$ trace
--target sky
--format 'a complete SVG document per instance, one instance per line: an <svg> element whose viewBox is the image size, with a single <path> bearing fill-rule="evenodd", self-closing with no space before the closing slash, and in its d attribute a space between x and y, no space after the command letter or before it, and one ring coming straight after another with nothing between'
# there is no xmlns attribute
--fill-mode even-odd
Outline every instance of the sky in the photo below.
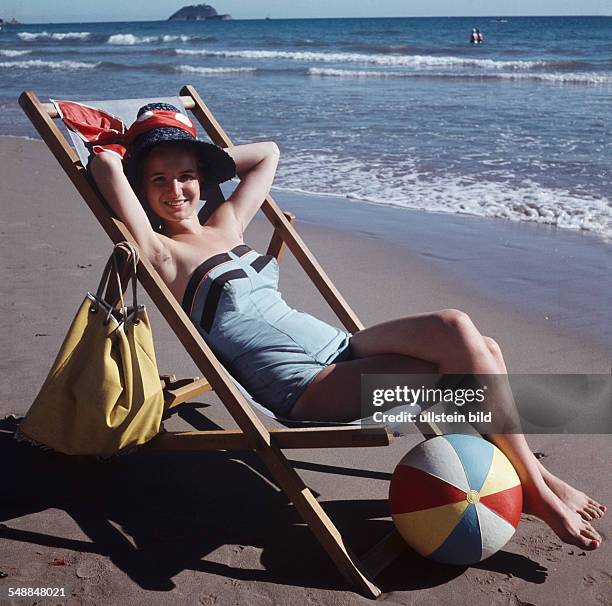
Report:
<svg viewBox="0 0 612 606"><path fill-rule="evenodd" d="M236 19L338 17L463 16L574 15L612 15L612 0L374 0L208 0L219 13L229 13ZM0 18L15 18L25 23L109 21L143 21L167 19L171 14L183 6L200 2L196 0L107 0L100 2L85 0L0 0Z"/></svg>

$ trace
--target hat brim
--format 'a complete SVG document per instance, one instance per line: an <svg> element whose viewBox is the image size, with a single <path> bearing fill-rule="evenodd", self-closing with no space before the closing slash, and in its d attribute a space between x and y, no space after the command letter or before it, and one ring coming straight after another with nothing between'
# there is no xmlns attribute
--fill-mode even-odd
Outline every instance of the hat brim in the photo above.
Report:
<svg viewBox="0 0 612 606"><path fill-rule="evenodd" d="M151 135L138 142L124 160L124 170L132 185L136 185L136 181L138 177L138 170L142 162L154 147L163 143L180 143L192 148L199 164L202 179L208 184L219 184L231 179L236 176L236 167L233 158L225 151L217 145L188 137L183 137L181 131L171 137L166 134L161 137L155 137L155 131L151 131Z"/></svg>

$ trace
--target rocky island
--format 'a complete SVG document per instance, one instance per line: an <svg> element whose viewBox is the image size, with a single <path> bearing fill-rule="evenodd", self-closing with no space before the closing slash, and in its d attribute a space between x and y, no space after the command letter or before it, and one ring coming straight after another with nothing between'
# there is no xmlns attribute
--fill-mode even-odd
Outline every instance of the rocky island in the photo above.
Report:
<svg viewBox="0 0 612 606"><path fill-rule="evenodd" d="M206 4L196 5L186 6L180 9L168 18L168 20L177 21L191 21L214 20L229 20L233 18L228 14L218 14L215 8Z"/></svg>

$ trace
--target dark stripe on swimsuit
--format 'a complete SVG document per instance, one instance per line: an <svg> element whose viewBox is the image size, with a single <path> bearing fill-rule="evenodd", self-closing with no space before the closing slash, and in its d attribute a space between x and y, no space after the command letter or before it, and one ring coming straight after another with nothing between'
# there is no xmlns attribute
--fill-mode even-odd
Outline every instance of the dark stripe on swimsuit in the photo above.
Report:
<svg viewBox="0 0 612 606"><path fill-rule="evenodd" d="M220 253L207 259L200 264L193 273L189 281L183 297L182 307L189 316L191 310L192 304L197 290L203 277L216 266L232 260L228 253ZM252 249L246 245L242 244L235 247L229 251L241 257Z"/></svg>
<svg viewBox="0 0 612 606"><path fill-rule="evenodd" d="M260 273L263 269L266 266L272 261L273 257L272 255L261 255L251 263L251 267L257 272Z"/></svg>
<svg viewBox="0 0 612 606"><path fill-rule="evenodd" d="M237 246L230 251L240 257L244 256L244 255L252 250L249 246L248 246L244 244Z"/></svg>
<svg viewBox="0 0 612 606"><path fill-rule="evenodd" d="M237 269L226 272L215 278L209 289L206 298L202 315L200 321L200 325L207 333L210 332L218 304L224 286L229 280L240 278L247 278L246 272L241 269Z"/></svg>
<svg viewBox="0 0 612 606"><path fill-rule="evenodd" d="M201 281L208 272L218 265L232 260L228 253L220 253L209 258L196 268L189 281L183 298L182 307L189 314L191 309L192 303L199 285Z"/></svg>

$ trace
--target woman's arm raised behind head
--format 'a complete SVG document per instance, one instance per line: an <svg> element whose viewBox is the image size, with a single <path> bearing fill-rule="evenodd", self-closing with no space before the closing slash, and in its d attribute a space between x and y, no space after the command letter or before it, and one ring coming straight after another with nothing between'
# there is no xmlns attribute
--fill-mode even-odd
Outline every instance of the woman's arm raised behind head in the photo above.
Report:
<svg viewBox="0 0 612 606"><path fill-rule="evenodd" d="M169 252L160 235L154 231L146 214L124 173L121 159L113 153L103 151L92 159L89 166L90 171L102 196L119 219L127 226L143 254L156 266L166 262L170 257Z"/></svg>
<svg viewBox="0 0 612 606"><path fill-rule="evenodd" d="M207 224L225 229L235 227L241 236L268 194L270 190L275 175L280 153L277 145L273 142L263 142L230 147L225 150L233 159L236 165L237 174L240 178L240 183L227 201L218 208L211 216Z"/></svg>

